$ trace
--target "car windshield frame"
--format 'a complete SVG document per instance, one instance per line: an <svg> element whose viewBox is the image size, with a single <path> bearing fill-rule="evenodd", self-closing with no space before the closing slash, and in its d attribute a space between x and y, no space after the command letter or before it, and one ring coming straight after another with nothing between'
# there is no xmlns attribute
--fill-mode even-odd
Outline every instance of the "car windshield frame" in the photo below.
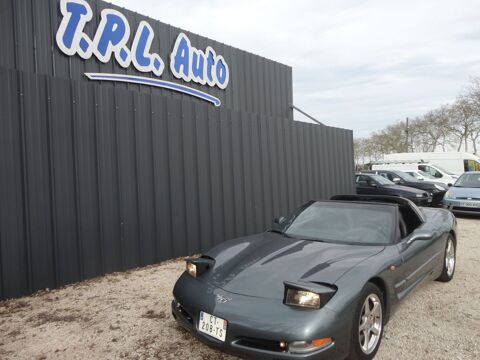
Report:
<svg viewBox="0 0 480 360"><path fill-rule="evenodd" d="M285 222L282 233L286 237L304 240L323 242L334 244L343 244L365 246L387 246L395 243L396 233L398 226L398 204L362 202L342 201L326 201L316 201L305 207L291 216ZM317 229L313 228L308 229L308 225L314 224L316 215L321 215L325 216L329 227L322 226ZM376 219L377 228L363 235L360 230L367 232L368 227L361 224L366 219ZM377 231L379 241L369 242L360 240L359 235L372 240L373 231ZM350 224L336 224L331 219L340 221L344 220L348 220ZM312 230L317 232L315 236L311 235ZM391 222L387 221L390 216ZM306 227L304 231L301 226ZM381 221L377 220L381 217ZM330 237L326 236L327 233Z"/></svg>
<svg viewBox="0 0 480 360"><path fill-rule="evenodd" d="M453 186L455 187L470 188L476 188L474 189L480 188L480 173L476 172L472 173L473 172L466 172L459 177ZM477 186L470 186L474 183L470 183L462 184L462 183L467 180L464 179L468 178L471 177L476 177L478 182Z"/></svg>
<svg viewBox="0 0 480 360"><path fill-rule="evenodd" d="M368 173L369 174L364 174L369 176L381 185L395 185L395 183L386 178L382 176L381 175Z"/></svg>
<svg viewBox="0 0 480 360"><path fill-rule="evenodd" d="M403 180L407 182L417 182L420 181L413 176L405 172L397 170L392 170L392 174L393 173L397 176Z"/></svg>

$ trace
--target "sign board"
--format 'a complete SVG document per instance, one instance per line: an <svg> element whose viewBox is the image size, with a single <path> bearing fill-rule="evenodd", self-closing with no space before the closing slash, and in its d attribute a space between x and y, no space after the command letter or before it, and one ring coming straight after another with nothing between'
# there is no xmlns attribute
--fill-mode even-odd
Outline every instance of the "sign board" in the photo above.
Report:
<svg viewBox="0 0 480 360"><path fill-rule="evenodd" d="M187 83L195 83L205 86L226 89L228 85L230 76L228 65L223 56L216 53L212 47L208 46L203 50L194 47L186 34L182 32L178 35L169 58L164 60L160 55L151 51L151 46L156 34L151 25L146 21L140 21L136 30L133 32L125 16L119 11L112 9L105 9L101 11L101 19L92 39L85 32L85 27L92 19L93 13L89 4L83 0L60 0L60 10L63 17L56 34L56 42L60 50L67 56L79 56L86 60L94 57L103 63L109 63L112 58L123 68L133 67L140 72L153 74L154 77L140 76L110 73L85 73L87 77L92 80L111 81L133 83L163 88L190 95L209 102L217 106L221 105L220 99L209 94L186 85L160 79L167 65L174 77ZM129 47L128 43L132 35L133 39Z"/></svg>

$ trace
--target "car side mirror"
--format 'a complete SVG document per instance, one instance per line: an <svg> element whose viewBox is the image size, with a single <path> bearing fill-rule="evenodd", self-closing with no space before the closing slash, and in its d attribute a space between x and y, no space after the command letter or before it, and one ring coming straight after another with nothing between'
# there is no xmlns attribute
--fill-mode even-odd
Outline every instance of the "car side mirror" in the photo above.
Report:
<svg viewBox="0 0 480 360"><path fill-rule="evenodd" d="M431 240L435 235L435 233L431 231L427 230L418 230L413 232L407 242L407 244L410 244L415 241L420 240Z"/></svg>
<svg viewBox="0 0 480 360"><path fill-rule="evenodd" d="M283 223L286 219L285 217L281 216L280 217L276 217L274 220L274 223L279 225Z"/></svg>
<svg viewBox="0 0 480 360"><path fill-rule="evenodd" d="M398 177L396 177L392 179L393 182L397 184L401 182L401 179Z"/></svg>
<svg viewBox="0 0 480 360"><path fill-rule="evenodd" d="M424 177L422 176L418 176L417 179L421 181L424 181Z"/></svg>
<svg viewBox="0 0 480 360"><path fill-rule="evenodd" d="M375 183L372 182L368 184L370 187L376 188L379 186Z"/></svg>

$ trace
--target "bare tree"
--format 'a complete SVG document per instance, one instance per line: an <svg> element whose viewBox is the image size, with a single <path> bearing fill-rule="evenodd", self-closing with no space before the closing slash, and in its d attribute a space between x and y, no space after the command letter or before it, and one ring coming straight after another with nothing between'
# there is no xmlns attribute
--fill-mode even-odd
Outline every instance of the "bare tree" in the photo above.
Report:
<svg viewBox="0 0 480 360"><path fill-rule="evenodd" d="M449 128L453 136L455 136L458 140L458 146L457 151L460 151L463 142L464 144L466 153L468 150L468 140L470 132L474 124L473 110L469 100L461 96L454 104L451 108L450 113L450 123Z"/></svg>

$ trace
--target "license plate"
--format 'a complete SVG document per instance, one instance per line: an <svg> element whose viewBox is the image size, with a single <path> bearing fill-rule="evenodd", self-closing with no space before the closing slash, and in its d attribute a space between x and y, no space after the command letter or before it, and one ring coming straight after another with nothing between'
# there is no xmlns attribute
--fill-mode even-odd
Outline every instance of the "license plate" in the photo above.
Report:
<svg viewBox="0 0 480 360"><path fill-rule="evenodd" d="M465 207L475 208L480 207L480 204L472 202L464 202L460 203L460 206Z"/></svg>
<svg viewBox="0 0 480 360"><path fill-rule="evenodd" d="M215 338L222 341L225 341L227 328L227 321L223 319L202 311L201 310L199 320L198 329L199 331Z"/></svg>

